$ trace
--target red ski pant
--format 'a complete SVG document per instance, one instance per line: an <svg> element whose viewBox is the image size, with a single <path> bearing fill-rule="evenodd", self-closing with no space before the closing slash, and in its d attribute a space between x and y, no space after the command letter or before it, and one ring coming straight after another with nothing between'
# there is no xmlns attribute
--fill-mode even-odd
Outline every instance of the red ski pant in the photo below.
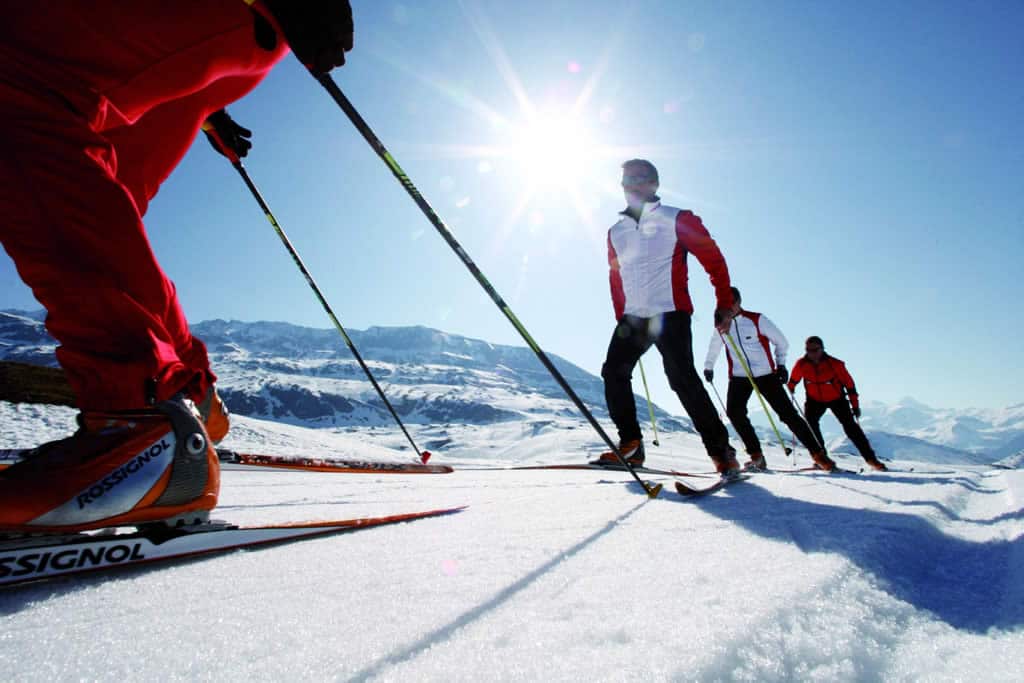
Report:
<svg viewBox="0 0 1024 683"><path fill-rule="evenodd" d="M137 408L184 390L194 399L200 399L213 379L204 344L191 335L172 283L157 263L144 230L142 219L148 200L184 154L207 112L185 99L159 106L131 125L99 134L57 94L0 80L0 239L22 278L48 313L46 327L60 343L57 354L83 410L120 410Z"/></svg>

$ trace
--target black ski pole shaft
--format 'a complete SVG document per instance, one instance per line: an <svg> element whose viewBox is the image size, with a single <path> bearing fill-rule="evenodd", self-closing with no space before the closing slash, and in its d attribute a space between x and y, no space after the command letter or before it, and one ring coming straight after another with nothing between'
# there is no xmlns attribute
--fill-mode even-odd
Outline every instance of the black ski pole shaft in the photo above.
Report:
<svg viewBox="0 0 1024 683"><path fill-rule="evenodd" d="M713 382L708 382L711 384L714 393L723 412L723 416L728 420L728 414L726 408L718 391Z"/></svg>
<svg viewBox="0 0 1024 683"><path fill-rule="evenodd" d="M794 393L790 390L789 394L791 400L810 431L815 440L815 442L823 452L825 450L824 446L818 438L814 430L811 426L804 411L799 404L795 397Z"/></svg>
<svg viewBox="0 0 1024 683"><path fill-rule="evenodd" d="M724 420L727 421L736 433L738 438L742 439L728 415L727 410L717 389L713 382L708 382L711 384L714 393L723 412L722 413Z"/></svg>
<svg viewBox="0 0 1024 683"><path fill-rule="evenodd" d="M622 464L641 485L651 498L656 497L662 488L662 484L652 485L642 480L572 388L542 350L437 214L337 85L328 73L320 74L310 69L311 74L324 88L375 152L384 162L433 226L456 254L488 295L534 352L544 366L608 446Z"/></svg>
<svg viewBox="0 0 1024 683"><path fill-rule="evenodd" d="M430 452L420 451L400 418L340 322L285 232L280 225L242 164L240 160L233 160L232 164L243 180L299 269L330 319L342 337L349 349L407 439L420 460L424 462L430 457Z"/></svg>

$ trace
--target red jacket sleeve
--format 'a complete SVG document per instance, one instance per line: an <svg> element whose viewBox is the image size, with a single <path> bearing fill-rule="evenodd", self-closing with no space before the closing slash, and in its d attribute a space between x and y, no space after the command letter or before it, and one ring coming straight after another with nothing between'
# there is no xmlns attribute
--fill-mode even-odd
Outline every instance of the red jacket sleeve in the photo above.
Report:
<svg viewBox="0 0 1024 683"><path fill-rule="evenodd" d="M797 383L803 378L803 360L801 357L794 365L791 371L790 378L787 384L789 391L793 392Z"/></svg>
<svg viewBox="0 0 1024 683"><path fill-rule="evenodd" d="M851 405L856 409L859 404L858 394L855 385L854 381L843 362L834 360L835 366L835 371L838 381L846 390L850 400Z"/></svg>
<svg viewBox="0 0 1024 683"><path fill-rule="evenodd" d="M608 245L609 277L611 294L615 317L616 320L620 320L624 314L625 304L625 295L617 254L611 240L611 233L609 232L607 243Z"/></svg>
<svg viewBox="0 0 1024 683"><path fill-rule="evenodd" d="M680 210L676 220L676 230L679 240L688 251L694 255L708 274L715 292L718 308L730 308L734 303L731 288L730 276L726 262L716 243L703 224L699 216L687 210Z"/></svg>

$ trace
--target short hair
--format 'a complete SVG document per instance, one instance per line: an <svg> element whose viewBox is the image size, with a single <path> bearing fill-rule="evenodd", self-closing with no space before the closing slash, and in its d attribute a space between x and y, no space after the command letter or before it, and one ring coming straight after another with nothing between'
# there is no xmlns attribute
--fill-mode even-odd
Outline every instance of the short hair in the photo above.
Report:
<svg viewBox="0 0 1024 683"><path fill-rule="evenodd" d="M622 169L625 170L630 167L643 169L645 175L655 182L659 182L659 176L656 167L649 161L641 158L626 160L622 165Z"/></svg>
<svg viewBox="0 0 1024 683"><path fill-rule="evenodd" d="M813 335L806 338L805 345L810 343L814 343L824 349L824 344L822 340L819 336Z"/></svg>
<svg viewBox="0 0 1024 683"><path fill-rule="evenodd" d="M739 304L741 301L741 297L740 290L735 287L731 287L731 291L734 298L734 303Z"/></svg>

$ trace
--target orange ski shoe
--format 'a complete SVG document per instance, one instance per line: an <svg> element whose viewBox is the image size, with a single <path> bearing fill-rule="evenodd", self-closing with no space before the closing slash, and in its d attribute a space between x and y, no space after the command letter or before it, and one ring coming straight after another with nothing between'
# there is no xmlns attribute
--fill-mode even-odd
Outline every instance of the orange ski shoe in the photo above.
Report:
<svg viewBox="0 0 1024 683"><path fill-rule="evenodd" d="M767 465L766 460L762 453L757 452L750 454L750 459L744 464L743 469L746 471L767 471Z"/></svg>
<svg viewBox="0 0 1024 683"><path fill-rule="evenodd" d="M211 441L216 446L227 435L230 425L229 411L218 394L214 385L210 384L204 400L196 406Z"/></svg>
<svg viewBox="0 0 1024 683"><path fill-rule="evenodd" d="M619 441L618 450L622 457L633 467L639 467L643 466L645 459L645 452L642 440L638 439L633 439L625 441ZM608 451L603 453L596 459L588 464L616 468L622 468L622 463L613 451Z"/></svg>
<svg viewBox="0 0 1024 683"><path fill-rule="evenodd" d="M736 452L733 447L727 446L723 453L718 456L712 458L717 472L723 476L728 476L730 477L738 475L741 471L740 465L736 459Z"/></svg>
<svg viewBox="0 0 1024 683"><path fill-rule="evenodd" d="M219 461L206 431L190 404L178 396L147 410L104 413L84 413L79 416L80 429L71 437L39 446L18 463L0 472L0 532L68 533L115 526L131 526L159 522L171 525L205 520L216 505L219 491Z"/></svg>
<svg viewBox="0 0 1024 683"><path fill-rule="evenodd" d="M835 462L823 451L817 451L815 452L811 452L811 457L814 462L816 467L827 472L831 472L835 470L837 466Z"/></svg>

